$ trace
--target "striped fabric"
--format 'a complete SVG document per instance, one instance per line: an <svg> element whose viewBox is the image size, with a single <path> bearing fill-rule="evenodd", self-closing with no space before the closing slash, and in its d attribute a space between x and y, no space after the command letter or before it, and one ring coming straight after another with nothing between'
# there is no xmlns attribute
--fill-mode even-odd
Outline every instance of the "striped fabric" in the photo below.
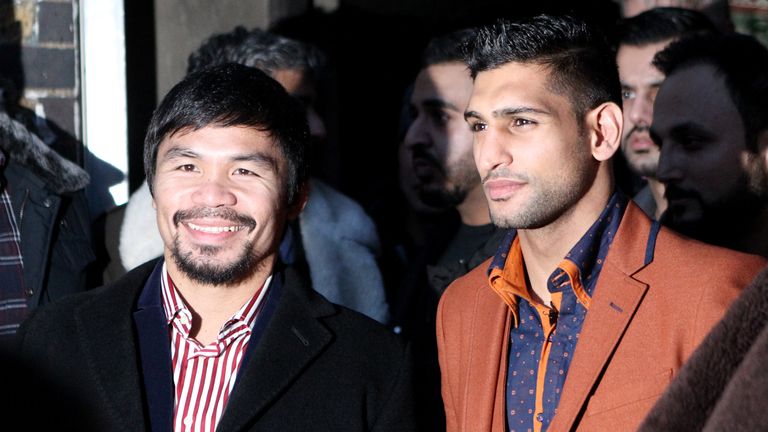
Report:
<svg viewBox="0 0 768 432"><path fill-rule="evenodd" d="M249 301L244 305L224 324L219 332L217 340L205 346L189 336L192 323L192 314L180 296L171 279L164 264L163 268L162 289L163 304L168 324L171 328L171 345L172 365L175 390L174 431L214 431L223 412L236 379L246 348L251 336L253 323L261 308L265 294L271 280L271 275Z"/></svg>
<svg viewBox="0 0 768 432"><path fill-rule="evenodd" d="M7 336L15 334L20 324L26 318L28 311L27 302L27 296L24 289L22 256L20 246L20 232L16 222L11 203L7 190L3 189L0 193L0 336ZM4 166L5 158L0 152L0 166Z"/></svg>

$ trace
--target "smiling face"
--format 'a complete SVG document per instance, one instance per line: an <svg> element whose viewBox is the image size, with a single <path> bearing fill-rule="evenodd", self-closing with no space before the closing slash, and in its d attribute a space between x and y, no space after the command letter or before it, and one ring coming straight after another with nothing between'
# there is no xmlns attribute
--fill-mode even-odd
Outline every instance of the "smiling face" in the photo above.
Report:
<svg viewBox="0 0 768 432"><path fill-rule="evenodd" d="M409 127L405 137L401 169L406 173L412 184L404 186L414 189L419 199L428 206L444 206L453 207L463 202L470 190L479 184L479 179L472 156L472 135L464 119L463 115L472 91L472 80L465 64L457 62L434 64L421 70L416 79L410 104L413 120Z"/></svg>
<svg viewBox="0 0 768 432"><path fill-rule="evenodd" d="M621 45L617 54L617 61L622 89L624 121L624 134L621 146L624 155L630 167L639 175L648 177L655 178L659 157L659 148L650 138L649 130L653 116L653 105L658 89L664 78L663 74L652 65L653 56L671 41L663 41L642 46L626 45Z"/></svg>
<svg viewBox="0 0 768 432"><path fill-rule="evenodd" d="M153 192L159 230L165 245L165 257L170 272L177 270L196 282L209 285L232 285L252 276L264 268L271 269L288 212L286 201L286 163L281 151L269 134L252 128L208 126L195 131L183 130L164 139L159 146Z"/></svg>
<svg viewBox="0 0 768 432"><path fill-rule="evenodd" d="M474 133L474 156L488 202L492 221L498 226L505 228L536 229L552 223L575 206L593 183L599 165L592 156L582 128L574 113L572 104L566 96L553 92L549 85L550 73L548 69L534 64L508 63L500 67L481 72L477 75L466 115L467 120Z"/></svg>

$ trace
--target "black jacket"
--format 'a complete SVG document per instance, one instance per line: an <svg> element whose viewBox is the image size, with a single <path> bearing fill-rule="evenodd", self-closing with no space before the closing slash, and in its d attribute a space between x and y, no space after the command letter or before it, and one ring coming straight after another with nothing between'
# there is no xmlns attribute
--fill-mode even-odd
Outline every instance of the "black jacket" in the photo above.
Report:
<svg viewBox="0 0 768 432"><path fill-rule="evenodd" d="M413 431L410 357L408 348L399 338L371 319L329 302L312 290L291 269L276 273L281 286L269 319L255 345L251 344L217 431ZM19 332L22 352L39 362L42 372L53 374L54 381L67 383L88 408L97 430L133 431L154 430L170 430L172 409L170 358L147 350L168 346L168 333L156 332L151 342L138 330L148 322L137 315L143 313L137 305L143 289L148 289L158 272L151 277L156 263L150 262L128 273L113 284L39 308Z"/></svg>
<svg viewBox="0 0 768 432"><path fill-rule="evenodd" d="M28 305L32 308L65 295L86 290L89 284L89 274L93 269L88 266L96 260L92 247L90 218L84 190L89 180L87 173L52 150L20 124L12 120L5 113L0 113L0 149L5 155L7 163L2 172L2 180L9 193L20 232L24 274L24 287L29 292Z"/></svg>

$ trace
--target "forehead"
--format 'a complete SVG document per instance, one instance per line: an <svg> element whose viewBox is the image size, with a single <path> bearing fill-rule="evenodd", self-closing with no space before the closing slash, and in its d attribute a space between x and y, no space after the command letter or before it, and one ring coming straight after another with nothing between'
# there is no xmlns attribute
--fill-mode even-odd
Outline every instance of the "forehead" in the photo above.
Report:
<svg viewBox="0 0 768 432"><path fill-rule="evenodd" d="M277 69L271 75L291 96L299 96L314 92L314 87L309 74L305 70L299 69Z"/></svg>
<svg viewBox="0 0 768 432"><path fill-rule="evenodd" d="M686 124L695 124L700 127L723 133L743 128L741 117L733 101L722 77L713 66L706 64L701 64L685 67L676 71L666 78L660 89L655 101L653 123L653 129L659 133L663 133L671 128Z"/></svg>
<svg viewBox="0 0 768 432"><path fill-rule="evenodd" d="M655 54L663 49L672 39L659 42L640 46L630 45L620 45L617 55L617 63L622 84L638 84L647 82L653 80L662 80L664 75L652 65L652 61Z"/></svg>
<svg viewBox="0 0 768 432"><path fill-rule="evenodd" d="M413 100L418 101L421 99L439 97L443 99L453 99L457 98L462 99L465 105L472 91L472 81L470 73L466 65L460 62L451 62L431 65L421 70L418 75L414 84ZM460 109L464 109L463 105Z"/></svg>
<svg viewBox="0 0 768 432"><path fill-rule="evenodd" d="M473 90L468 109L488 117L493 116L495 111L502 109L532 108L549 112L554 114L560 112L573 112L573 107L567 96L555 93L550 86L551 73L548 67L534 64L510 62L494 69L480 72L476 75Z"/></svg>
<svg viewBox="0 0 768 432"><path fill-rule="evenodd" d="M254 153L270 155L278 162L283 158L275 139L269 132L256 129L252 127L236 126L223 127L219 126L207 126L196 130L186 128L166 137L160 144L158 152L161 156L173 149L188 152L202 158L212 158L216 157L235 158Z"/></svg>

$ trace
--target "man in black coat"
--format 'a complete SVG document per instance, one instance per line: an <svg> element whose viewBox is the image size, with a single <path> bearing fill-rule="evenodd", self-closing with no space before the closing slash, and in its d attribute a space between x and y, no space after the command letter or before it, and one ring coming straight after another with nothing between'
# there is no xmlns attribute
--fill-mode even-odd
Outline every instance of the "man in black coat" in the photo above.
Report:
<svg viewBox="0 0 768 432"><path fill-rule="evenodd" d="M255 69L229 64L190 75L171 90L154 114L145 141L145 170L165 247L164 257L133 270L111 285L40 309L23 325L19 334L22 351L37 360L54 381L73 389L74 398L87 407L91 418L81 419L96 430L341 431L347 430L412 431L409 348L377 322L327 301L278 260L278 248L287 221L299 214L306 200L306 157L308 132L303 109L272 79Z"/></svg>

